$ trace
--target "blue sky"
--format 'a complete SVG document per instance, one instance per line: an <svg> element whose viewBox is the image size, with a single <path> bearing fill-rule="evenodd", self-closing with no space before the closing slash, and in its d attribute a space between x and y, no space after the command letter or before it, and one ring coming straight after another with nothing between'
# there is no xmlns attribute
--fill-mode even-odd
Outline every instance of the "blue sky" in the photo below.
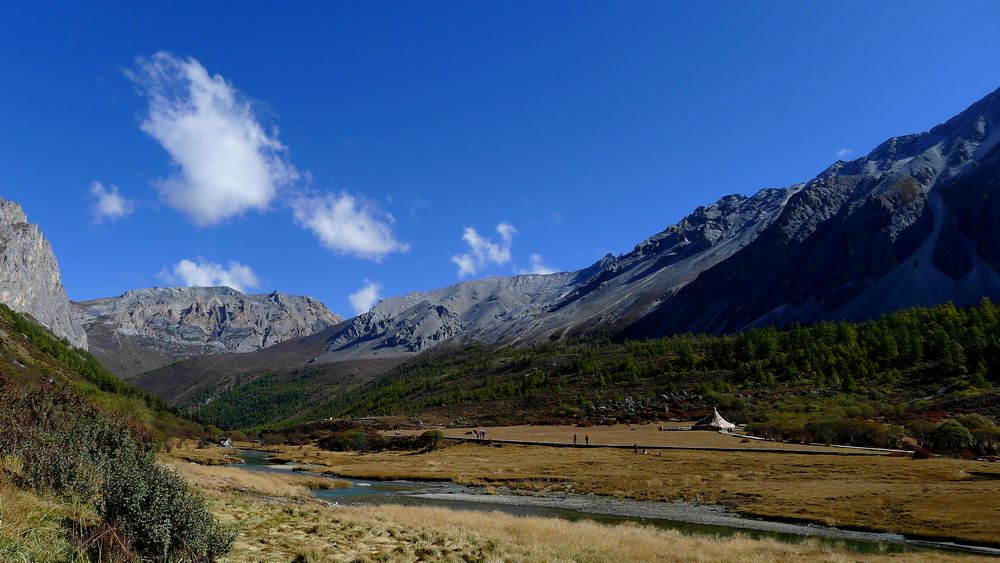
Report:
<svg viewBox="0 0 1000 563"><path fill-rule="evenodd" d="M0 8L0 197L19 201L55 246L70 297L78 300L118 294L130 288L222 280L252 292L281 291L315 296L346 317L379 297L438 287L474 277L585 267L606 253L620 253L719 196L808 181L841 155L860 156L891 135L927 130L1000 86L1000 45L993 30L1000 16L998 2L464 2L209 2L64 4L8 3Z"/></svg>

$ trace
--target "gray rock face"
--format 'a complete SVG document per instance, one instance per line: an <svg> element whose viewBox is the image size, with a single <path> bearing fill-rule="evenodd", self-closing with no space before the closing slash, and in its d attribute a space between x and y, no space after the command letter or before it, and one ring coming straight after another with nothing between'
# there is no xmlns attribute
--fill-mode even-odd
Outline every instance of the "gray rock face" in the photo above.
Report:
<svg viewBox="0 0 1000 563"><path fill-rule="evenodd" d="M475 341L496 344L533 342L597 328L608 331L648 313L661 299L693 280L698 274L744 247L778 216L786 202L801 186L764 190L751 197L728 195L709 207L702 207L675 225L637 245L632 252L616 257L609 255L588 268L575 272L490 278L464 282L442 289L385 299L368 312L350 321L330 342L323 357L327 361L412 355L446 342Z"/></svg>
<svg viewBox="0 0 1000 563"><path fill-rule="evenodd" d="M16 311L30 315L57 336L67 339L73 346L86 349L88 345L87 335L71 313L70 303L61 281L60 270L50 243L46 240L37 226L29 223L23 209L15 202L0 200L0 301Z"/></svg>
<svg viewBox="0 0 1000 563"><path fill-rule="evenodd" d="M730 332L758 325L833 319L863 319L914 305L932 305L951 300L962 306L974 303L983 297L1000 298L1000 276L996 269L1000 219L996 186L1000 146L1000 89L947 122L924 133L892 138L858 160L836 163L792 196L779 218L743 250L705 273L628 330L634 337L683 331Z"/></svg>
<svg viewBox="0 0 1000 563"><path fill-rule="evenodd" d="M315 299L274 292L266 295L245 295L227 287L204 288L155 288L129 291L122 296L73 304L73 309L90 338L93 353L108 367L123 377L129 377L191 356L228 352L250 352L262 349L286 340L307 336L337 324L341 319Z"/></svg>
<svg viewBox="0 0 1000 563"><path fill-rule="evenodd" d="M574 275L567 273L546 275L526 275L511 277L497 277L465 282L441 289L382 300L369 311L355 318L329 341L324 359L339 360L384 357L394 357L418 353L455 338L543 313L547 307L565 293Z"/></svg>

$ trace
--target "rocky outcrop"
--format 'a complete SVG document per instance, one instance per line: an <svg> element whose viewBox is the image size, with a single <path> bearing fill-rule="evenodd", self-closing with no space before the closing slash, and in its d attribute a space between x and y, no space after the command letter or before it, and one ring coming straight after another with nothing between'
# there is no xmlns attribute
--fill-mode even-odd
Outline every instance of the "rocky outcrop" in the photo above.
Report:
<svg viewBox="0 0 1000 563"><path fill-rule="evenodd" d="M72 314L68 297L62 284L60 270L49 241L44 238L38 226L29 223L24 210L15 202L0 200L0 301L18 312L28 314L58 337L64 338L77 348L88 348L87 335Z"/></svg>
<svg viewBox="0 0 1000 563"><path fill-rule="evenodd" d="M475 335L488 340L490 335L482 334L490 329L540 314L565 293L574 274L562 273L548 275L530 275L488 278L460 283L443 289L416 293L382 300L369 311L353 319L329 341L325 358L335 360L390 357L415 354L456 338Z"/></svg>
<svg viewBox="0 0 1000 563"><path fill-rule="evenodd" d="M835 163L809 182L781 189L765 189L750 197L731 195L702 208L620 256L608 256L581 271L543 276L524 276L464 282L444 289L388 299L350 323L330 341L325 359L410 355L445 342L475 341L491 344L531 343L594 331L639 338L686 331L728 333L759 325L834 319L863 319L913 305L931 305L951 300L964 305L986 297L1000 298L1000 89L951 120L924 133L894 137L856 161Z"/></svg>
<svg viewBox="0 0 1000 563"><path fill-rule="evenodd" d="M584 270L546 275L527 275L467 281L446 288L385 299L368 312L350 321L330 342L323 359L334 360L405 356L415 354L446 342L478 342L494 344L532 343L595 329L613 331L651 311L663 297L671 294L697 277L699 273L737 252L751 241L776 218L787 201L801 186L784 189L766 189L752 196L728 195L709 207L702 207L676 224L637 245L631 252L618 256L609 255Z"/></svg>
<svg viewBox="0 0 1000 563"><path fill-rule="evenodd" d="M108 368L125 378L189 357L226 352L253 352L290 339L304 337L338 324L340 318L315 299L274 292L266 295L245 295L227 287L204 288L155 288L129 291L122 296L72 304L75 312L90 338L92 351Z"/></svg>
<svg viewBox="0 0 1000 563"><path fill-rule="evenodd" d="M985 297L1000 298L1000 277L997 267L1000 214L997 186L1000 134L1000 89L947 122L924 133L891 138L863 158L834 164L792 196L778 219L743 250L704 273L628 330L628 336L646 336L688 331L727 333L758 325L836 319L860 320L914 305L932 305L948 301L967 306Z"/></svg>

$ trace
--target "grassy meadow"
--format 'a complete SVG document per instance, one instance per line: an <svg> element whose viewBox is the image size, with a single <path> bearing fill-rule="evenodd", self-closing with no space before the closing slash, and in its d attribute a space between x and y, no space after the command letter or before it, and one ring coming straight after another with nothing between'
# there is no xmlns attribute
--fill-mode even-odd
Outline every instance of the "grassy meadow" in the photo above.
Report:
<svg viewBox="0 0 1000 563"><path fill-rule="evenodd" d="M737 562L764 561L974 561L982 558L934 552L902 554L860 554L812 541L795 544L738 535L726 538L692 536L648 526L625 524L611 526L585 521L570 522L561 519L513 516L498 512L459 511L440 508L390 506L352 507L329 506L309 498L296 474L254 474L237 489L230 481L248 474L240 469L173 462L177 468L210 499L210 507L220 520L237 525L241 532L232 552L223 560L236 562L305 561L494 561L519 562L568 561L726 561ZM444 451L461 452L461 446Z"/></svg>
<svg viewBox="0 0 1000 563"><path fill-rule="evenodd" d="M407 452L350 453L325 451L310 445L277 447L276 459L314 466L313 470L353 478L449 480L460 483L538 492L568 492L644 500L679 500L726 506L747 515L991 544L1000 544L1000 505L996 504L1000 467L982 462L947 459L914 460L907 457L798 455L741 452L662 451L640 456L629 450L601 448L562 448L464 443L417 455Z"/></svg>

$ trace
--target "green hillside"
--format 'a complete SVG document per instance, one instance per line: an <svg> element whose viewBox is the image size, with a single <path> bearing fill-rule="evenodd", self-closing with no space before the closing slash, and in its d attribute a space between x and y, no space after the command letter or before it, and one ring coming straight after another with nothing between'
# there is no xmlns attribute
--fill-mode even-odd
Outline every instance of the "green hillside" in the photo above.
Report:
<svg viewBox="0 0 1000 563"><path fill-rule="evenodd" d="M169 436L201 437L217 433L216 429L193 422L180 416L160 399L125 383L106 369L91 355L85 351L73 348L64 340L55 338L46 330L31 320L0 304L0 373L19 383L26 384L44 382L66 386L87 398L92 403L107 411L136 419L154 431L160 441Z"/></svg>
<svg viewBox="0 0 1000 563"><path fill-rule="evenodd" d="M168 410L163 403L125 384L99 366L93 356L68 346L28 319L0 305L0 429L0 546L0 561L62 561L79 560L124 561L213 561L229 550L236 532L217 523L208 511L202 497L192 492L182 478L156 463L155 454L166 435L205 436L210 429L191 422Z"/></svg>
<svg viewBox="0 0 1000 563"><path fill-rule="evenodd" d="M603 339L549 342L525 349L495 349L476 345L435 351L418 357L366 383L336 388L304 370L296 379L263 375L220 393L198 409L198 415L221 426L251 428L276 427L329 417L384 415L438 416L480 424L560 420L574 422L633 421L696 416L717 405L729 419L751 424L755 431L781 438L862 443L898 443L902 435L919 433L919 423L969 413L1000 417L995 385L1000 382L1000 307L986 300L976 307L960 310L951 305L911 309L863 323L822 323L779 330L765 327L730 336L682 335L659 339L619 342ZM875 428L864 421L879 421Z"/></svg>

